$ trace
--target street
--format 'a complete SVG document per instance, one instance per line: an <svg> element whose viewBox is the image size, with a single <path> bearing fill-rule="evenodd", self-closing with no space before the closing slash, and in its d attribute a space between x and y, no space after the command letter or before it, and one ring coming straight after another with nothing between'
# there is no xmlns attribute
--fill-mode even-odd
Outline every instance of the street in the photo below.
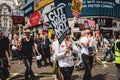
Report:
<svg viewBox="0 0 120 80"><path fill-rule="evenodd" d="M114 63L108 62L103 65L104 64L97 64L95 61L93 67L92 72L93 80L116 80L116 68ZM37 79L38 80L55 80L55 76L52 72L52 70L51 66L49 66L38 68L35 60L33 60L33 63L32 68L35 74L35 76ZM12 67L10 68L10 72L11 74L8 80L24 80L24 74L25 68L24 64L18 64L18 61L14 60L16 61L12 61L13 63L12 62ZM75 68L72 76L72 80L82 80L84 72L83 70L79 71L75 70L77 69ZM101 56L104 54L99 51L99 56L100 58L104 56Z"/></svg>

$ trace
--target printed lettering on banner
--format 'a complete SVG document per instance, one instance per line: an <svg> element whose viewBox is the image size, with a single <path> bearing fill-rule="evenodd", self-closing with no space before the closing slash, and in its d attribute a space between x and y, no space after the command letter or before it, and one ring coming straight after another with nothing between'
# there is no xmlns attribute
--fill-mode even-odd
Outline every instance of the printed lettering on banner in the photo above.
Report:
<svg viewBox="0 0 120 80"><path fill-rule="evenodd" d="M57 37L60 44L61 44L64 39L66 35L67 31L69 31L68 21L67 20L65 12L65 6L67 6L63 3L60 3L58 6L49 12L48 11L47 16L52 25L54 31Z"/></svg>

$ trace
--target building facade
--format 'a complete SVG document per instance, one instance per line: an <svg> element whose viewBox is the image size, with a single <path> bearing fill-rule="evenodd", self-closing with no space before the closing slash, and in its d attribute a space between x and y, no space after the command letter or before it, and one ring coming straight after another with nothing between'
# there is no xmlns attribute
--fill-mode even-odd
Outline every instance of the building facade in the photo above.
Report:
<svg viewBox="0 0 120 80"><path fill-rule="evenodd" d="M13 1L14 0L0 0L0 27L5 27L3 28L7 30L5 31L11 32L12 30L13 25L12 24L12 10L15 9L15 5Z"/></svg>

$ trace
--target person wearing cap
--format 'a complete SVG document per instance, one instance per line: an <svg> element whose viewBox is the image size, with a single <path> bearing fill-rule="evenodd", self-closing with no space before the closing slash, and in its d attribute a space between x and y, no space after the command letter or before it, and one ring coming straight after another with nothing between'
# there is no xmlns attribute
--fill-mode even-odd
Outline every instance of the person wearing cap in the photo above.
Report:
<svg viewBox="0 0 120 80"><path fill-rule="evenodd" d="M21 42L23 55L24 60L25 68L26 66L25 76L25 80L29 80L31 78L33 80L35 79L34 72L33 74L32 67L32 58L34 45L34 41L33 37L32 39L30 35L31 33L29 29L27 29L23 32L25 33L25 38L22 39L22 44ZM30 77L29 78L29 76L30 76Z"/></svg>
<svg viewBox="0 0 120 80"><path fill-rule="evenodd" d="M8 37L3 36L3 33L1 27L0 29L0 80L5 80L9 77L10 73L9 74L8 67L12 66L11 65L10 59L9 48L9 41Z"/></svg>
<svg viewBox="0 0 120 80"><path fill-rule="evenodd" d="M89 55L89 50L88 49L90 45L89 46L90 42L90 30L85 30L84 33L84 35L80 40L81 45L82 49L81 48L82 57L85 68L84 77L83 75L83 80L92 80L91 69L92 71L93 59L94 58L90 53Z"/></svg>

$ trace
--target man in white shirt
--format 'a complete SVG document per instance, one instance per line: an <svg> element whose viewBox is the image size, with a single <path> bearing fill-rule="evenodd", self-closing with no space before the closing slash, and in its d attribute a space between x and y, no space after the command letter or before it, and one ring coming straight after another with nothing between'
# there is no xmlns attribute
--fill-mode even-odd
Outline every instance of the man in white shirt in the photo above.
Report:
<svg viewBox="0 0 120 80"><path fill-rule="evenodd" d="M61 44L60 46L59 44L58 50L57 48L58 52L56 52L56 57L58 61L58 64L60 68L60 70L63 76L64 80L70 80L71 78L74 67L74 63L73 58L74 58L72 54L72 50L71 52L72 48L71 40L70 42L69 40L69 35L67 35L64 40Z"/></svg>
<svg viewBox="0 0 120 80"><path fill-rule="evenodd" d="M88 49L90 42L90 30L85 30L84 35L80 40L81 45L82 49L81 50L83 62L85 67L85 71L84 75L83 80L92 80L91 72L93 63L93 56L89 54L89 50Z"/></svg>

